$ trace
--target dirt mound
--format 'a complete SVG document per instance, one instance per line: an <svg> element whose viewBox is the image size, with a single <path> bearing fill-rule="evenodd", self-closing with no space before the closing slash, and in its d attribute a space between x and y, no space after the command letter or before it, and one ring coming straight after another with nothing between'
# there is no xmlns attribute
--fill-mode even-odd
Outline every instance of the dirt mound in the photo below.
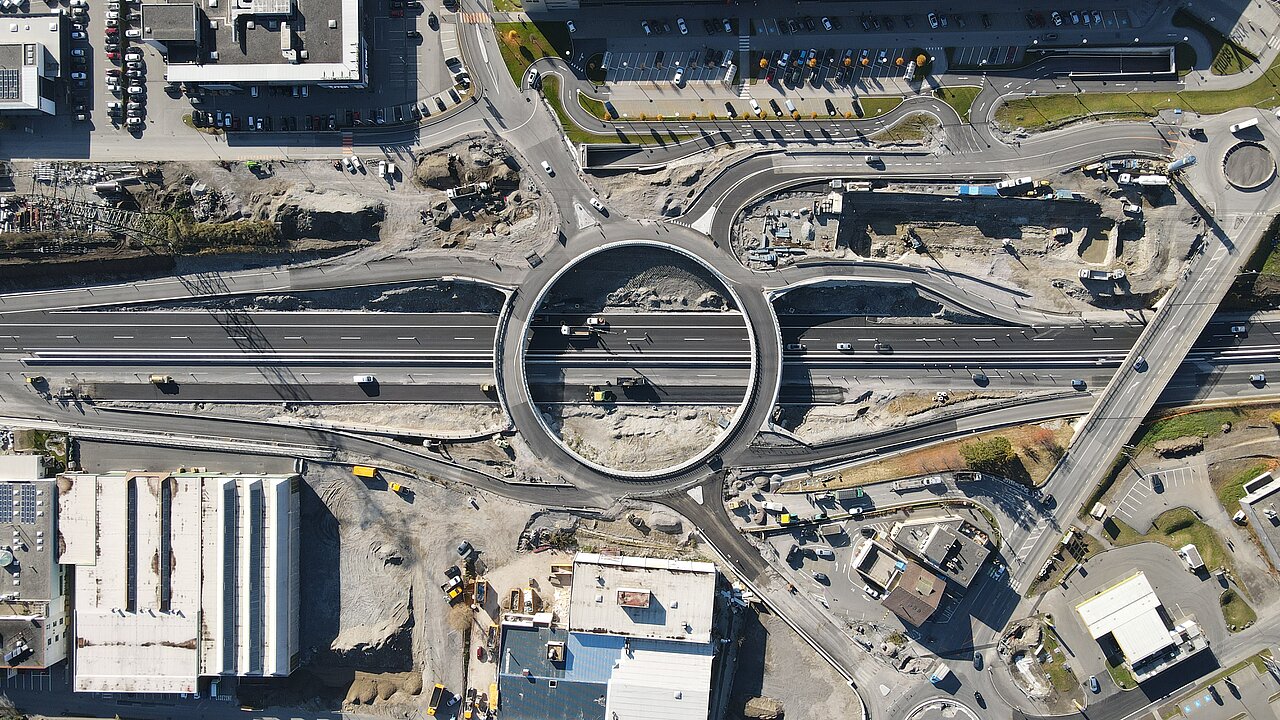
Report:
<svg viewBox="0 0 1280 720"><path fill-rule="evenodd" d="M484 139L426 152L420 156L413 172L414 181L420 186L443 190L471 183L486 182L492 185L508 185L514 187L518 182L519 164L505 144L492 139Z"/></svg>
<svg viewBox="0 0 1280 720"><path fill-rule="evenodd" d="M783 717L784 711L782 703L772 698L766 697L756 697L748 700L745 704L742 713L743 717L752 720L777 720Z"/></svg>
<svg viewBox="0 0 1280 720"><path fill-rule="evenodd" d="M292 186L280 198L271 219L281 224L282 231L289 237L315 237L322 238L343 236L376 239L378 227L386 213L384 203L354 194L335 190L315 190L309 187Z"/></svg>
<svg viewBox="0 0 1280 720"><path fill-rule="evenodd" d="M648 247L628 247L598 254L585 260L568 272L547 295L544 305L549 308L571 307L592 311L636 309L686 311L735 310L717 277L700 264L674 252Z"/></svg>
<svg viewBox="0 0 1280 720"><path fill-rule="evenodd" d="M1161 457L1172 458L1180 457L1201 452L1204 447L1204 439L1198 436L1186 436L1178 438L1156 442L1152 450Z"/></svg>

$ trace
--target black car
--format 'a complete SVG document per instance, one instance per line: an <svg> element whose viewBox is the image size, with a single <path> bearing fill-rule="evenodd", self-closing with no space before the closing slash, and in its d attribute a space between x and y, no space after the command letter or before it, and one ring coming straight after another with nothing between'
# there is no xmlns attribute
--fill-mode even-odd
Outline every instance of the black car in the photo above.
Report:
<svg viewBox="0 0 1280 720"><path fill-rule="evenodd" d="M709 35L715 35L718 31L718 27L715 22L708 18L703 20L703 24L705 32Z"/></svg>
<svg viewBox="0 0 1280 720"><path fill-rule="evenodd" d="M439 30L439 20L437 16L432 12L428 17L428 24L431 30L435 31Z"/></svg>
<svg viewBox="0 0 1280 720"><path fill-rule="evenodd" d="M419 31L415 30L406 31L406 38L416 40L421 40L423 36Z"/></svg>
<svg viewBox="0 0 1280 720"><path fill-rule="evenodd" d="M828 112L829 116L834 116L838 113L835 105L832 100L828 98L825 101L826 108Z"/></svg>

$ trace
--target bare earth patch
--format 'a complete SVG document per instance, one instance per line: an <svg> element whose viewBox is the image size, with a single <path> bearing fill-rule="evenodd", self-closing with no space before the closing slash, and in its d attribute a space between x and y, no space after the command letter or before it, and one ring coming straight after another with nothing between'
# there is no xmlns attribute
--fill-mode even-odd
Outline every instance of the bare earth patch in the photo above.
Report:
<svg viewBox="0 0 1280 720"><path fill-rule="evenodd" d="M736 409L731 407L674 405L652 406L606 406L570 404L540 406L549 425L569 447L584 458L608 467L631 471L647 471L672 466L695 455L711 444L722 431L719 422L731 420Z"/></svg>

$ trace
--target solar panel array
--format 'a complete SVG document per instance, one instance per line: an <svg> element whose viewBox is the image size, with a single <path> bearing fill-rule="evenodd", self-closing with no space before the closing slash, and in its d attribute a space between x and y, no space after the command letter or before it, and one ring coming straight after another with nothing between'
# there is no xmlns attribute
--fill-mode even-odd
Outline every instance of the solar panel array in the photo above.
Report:
<svg viewBox="0 0 1280 720"><path fill-rule="evenodd" d="M35 486L30 484L20 484L0 483L0 524L16 523L25 524L35 524L37 517L37 490Z"/></svg>

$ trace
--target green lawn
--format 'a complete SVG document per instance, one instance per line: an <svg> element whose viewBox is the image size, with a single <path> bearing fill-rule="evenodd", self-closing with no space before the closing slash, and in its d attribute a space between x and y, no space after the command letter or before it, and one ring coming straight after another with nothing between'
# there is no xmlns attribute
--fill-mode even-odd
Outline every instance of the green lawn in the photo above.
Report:
<svg viewBox="0 0 1280 720"><path fill-rule="evenodd" d="M959 87L944 87L935 91L935 97L944 101L954 109L962 121L968 122L970 109L976 97L981 91L981 87L971 86L961 86Z"/></svg>
<svg viewBox="0 0 1280 720"><path fill-rule="evenodd" d="M857 101L863 110L863 117L877 117L894 109L903 102L900 96L860 96Z"/></svg>
<svg viewBox="0 0 1280 720"><path fill-rule="evenodd" d="M1231 559L1217 533L1209 526L1197 518L1192 511L1184 507L1169 509L1157 517L1150 532L1143 534L1113 516L1109 517L1104 524L1104 529L1115 546L1125 546L1143 542L1157 542L1176 550L1188 544L1195 544L1208 571L1226 567L1236 577Z"/></svg>
<svg viewBox="0 0 1280 720"><path fill-rule="evenodd" d="M1228 514L1233 514L1240 510L1239 502L1245 495L1243 485L1276 466L1276 461L1257 461L1235 472L1221 482L1212 482L1219 501Z"/></svg>
<svg viewBox="0 0 1280 720"><path fill-rule="evenodd" d="M1228 589L1220 596L1220 603L1223 615L1229 629L1234 627L1234 631L1238 631L1256 622L1257 618L1256 614L1244 599L1232 589Z"/></svg>
<svg viewBox="0 0 1280 720"><path fill-rule="evenodd" d="M1058 693L1071 693L1079 687L1079 681L1062 656L1057 653L1059 645L1056 635L1051 629L1043 628L1042 639L1045 651L1051 659L1048 663L1041 663L1041 666L1049 677L1051 684Z"/></svg>
<svg viewBox="0 0 1280 720"><path fill-rule="evenodd" d="M541 92L551 106L567 136L574 143L621 143L621 139L614 135L599 135L582 130L570 119L561 101L559 77L555 75L543 75L542 81Z"/></svg>
<svg viewBox="0 0 1280 720"><path fill-rule="evenodd" d="M1250 106L1273 108L1280 104L1280 57L1261 76L1241 89L1210 91L1107 93L1061 94L1021 98L1004 103L996 112L995 119L1002 127L1009 129L1020 127L1035 129L1058 126L1072 120L1100 114L1117 118L1153 116L1163 109L1182 108L1205 114L1218 114L1237 108Z"/></svg>
<svg viewBox="0 0 1280 720"><path fill-rule="evenodd" d="M1171 19L1175 26L1193 28L1206 37L1214 51L1214 58L1210 65L1211 72L1216 75L1233 75L1244 71L1257 62L1257 57L1228 38L1224 36L1215 28L1189 12L1184 8L1179 8Z"/></svg>
<svg viewBox="0 0 1280 720"><path fill-rule="evenodd" d="M603 102L590 98L579 92L578 95L578 100L581 107L594 116L603 120L610 120L614 119L608 112Z"/></svg>
<svg viewBox="0 0 1280 720"><path fill-rule="evenodd" d="M891 128L887 128L869 137L872 142L922 142L942 128L933 116L922 113L916 113Z"/></svg>
<svg viewBox="0 0 1280 720"><path fill-rule="evenodd" d="M494 9L498 12L519 12L523 10L522 3L518 0L494 0Z"/></svg>
<svg viewBox="0 0 1280 720"><path fill-rule="evenodd" d="M1159 441L1174 439L1187 436L1217 435L1221 433L1221 426L1225 423L1235 423L1240 420L1242 413L1234 409L1216 409L1184 413L1155 420L1146 424L1139 431L1140 435L1136 445L1141 448L1147 448Z"/></svg>
<svg viewBox="0 0 1280 720"><path fill-rule="evenodd" d="M498 39L503 61L516 84L520 85L524 74L531 63L540 58L551 56L564 57L571 51L571 42L567 28L562 22L530 22L515 23L494 23L494 30Z"/></svg>
<svg viewBox="0 0 1280 720"><path fill-rule="evenodd" d="M1136 687L1137 683L1131 671L1126 667L1113 661L1109 657L1106 661L1106 666L1110 676L1117 686L1123 689L1128 689Z"/></svg>

